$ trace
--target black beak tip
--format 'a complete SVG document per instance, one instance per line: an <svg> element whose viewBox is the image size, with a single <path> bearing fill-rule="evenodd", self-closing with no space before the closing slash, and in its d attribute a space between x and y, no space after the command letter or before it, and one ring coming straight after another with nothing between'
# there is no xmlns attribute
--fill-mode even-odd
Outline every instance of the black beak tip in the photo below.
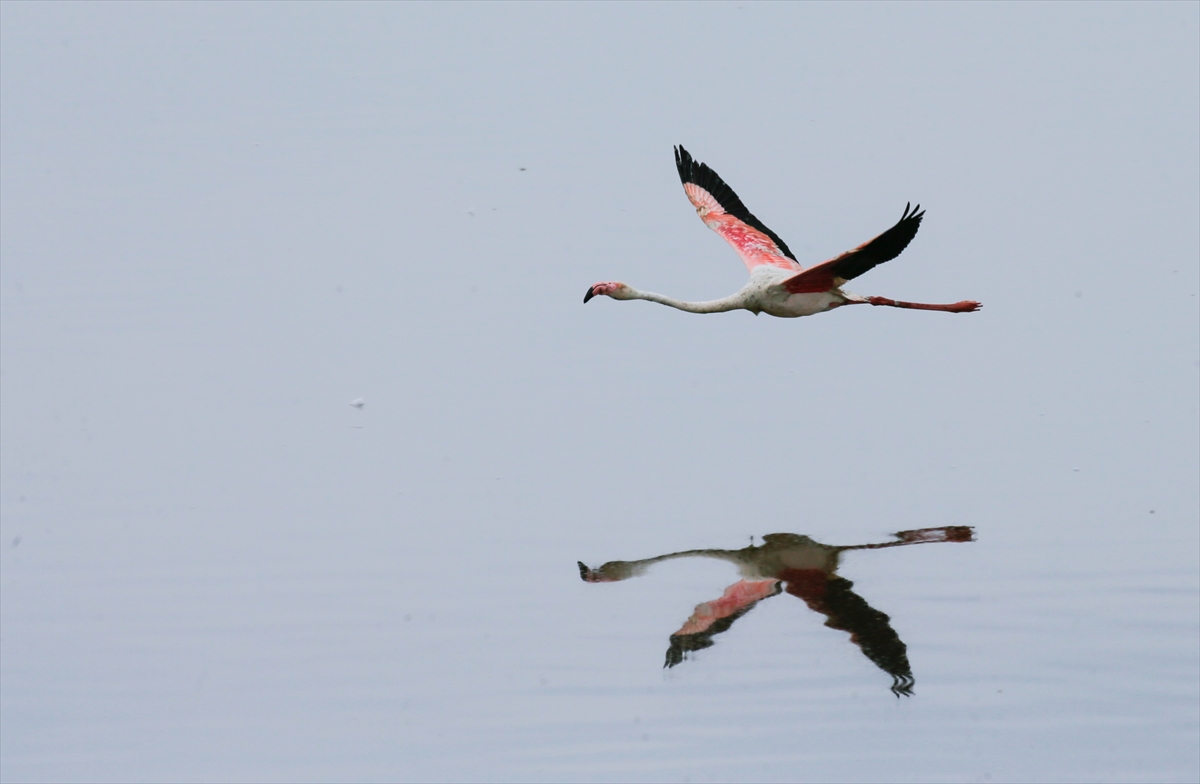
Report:
<svg viewBox="0 0 1200 784"><path fill-rule="evenodd" d="M590 287L585 295L583 302L586 304L589 300L595 296L594 287Z"/></svg>

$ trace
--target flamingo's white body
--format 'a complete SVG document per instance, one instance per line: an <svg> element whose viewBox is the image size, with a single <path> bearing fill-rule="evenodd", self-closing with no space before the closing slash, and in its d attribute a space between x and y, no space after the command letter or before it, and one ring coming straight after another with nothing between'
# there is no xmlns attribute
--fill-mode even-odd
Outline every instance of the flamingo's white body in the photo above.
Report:
<svg viewBox="0 0 1200 784"><path fill-rule="evenodd" d="M973 300L947 304L910 303L879 297L863 297L840 289L844 283L899 255L914 237L925 212L907 208L897 225L870 241L829 261L804 269L779 237L752 215L729 186L706 164L695 162L687 151L678 146L675 152L677 168L687 196L706 225L722 236L736 250L750 272L750 279L740 291L723 299L701 302L685 302L654 293L639 291L621 282L609 281L593 284L585 295L584 303L601 294L618 300L643 299L694 313L714 313L741 309L786 318L812 315L849 304L862 304L952 312L974 312L982 306Z"/></svg>

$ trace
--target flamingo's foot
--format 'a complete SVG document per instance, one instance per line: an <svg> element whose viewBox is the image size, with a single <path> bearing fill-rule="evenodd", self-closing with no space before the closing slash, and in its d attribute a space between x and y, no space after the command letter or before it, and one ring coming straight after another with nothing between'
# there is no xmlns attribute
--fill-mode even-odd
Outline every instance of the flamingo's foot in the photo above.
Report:
<svg viewBox="0 0 1200 784"><path fill-rule="evenodd" d="M946 526L940 527L901 531L894 534L897 539L905 543L969 542L974 541L974 529L970 526Z"/></svg>

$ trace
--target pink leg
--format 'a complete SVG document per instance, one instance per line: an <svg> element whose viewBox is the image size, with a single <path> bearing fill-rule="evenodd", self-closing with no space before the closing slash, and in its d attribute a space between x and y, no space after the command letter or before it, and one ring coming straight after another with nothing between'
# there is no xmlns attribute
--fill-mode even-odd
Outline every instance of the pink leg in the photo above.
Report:
<svg viewBox="0 0 1200 784"><path fill-rule="evenodd" d="M899 301L882 297L874 296L866 298L868 303L879 306L952 312L958 313L963 312L973 312L981 309L981 303L974 301L962 301L950 304L928 304Z"/></svg>
<svg viewBox="0 0 1200 784"><path fill-rule="evenodd" d="M941 527L902 531L892 535L898 540L890 542L840 547L839 550L876 549L926 543L955 542L975 542L973 526L946 526Z"/></svg>

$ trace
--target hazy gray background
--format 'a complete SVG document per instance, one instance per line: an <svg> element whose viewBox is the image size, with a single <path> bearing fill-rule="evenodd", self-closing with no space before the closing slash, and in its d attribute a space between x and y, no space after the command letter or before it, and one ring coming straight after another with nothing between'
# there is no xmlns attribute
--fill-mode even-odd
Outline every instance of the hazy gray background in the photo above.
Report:
<svg viewBox="0 0 1200 784"><path fill-rule="evenodd" d="M1188 781L1200 776L1200 556L1198 499L1200 8L1196 3L739 5L46 4L1 4L0 458L0 776L5 780L617 780ZM848 554L841 570L908 642L916 696L902 701L848 639L790 596L765 602L691 662L661 670L668 633L737 576L726 565L677 563L614 586L582 584L574 565L701 547L740 547L766 532L797 532L835 545L880 541L893 530L951 524L975 525L979 542ZM715 168L808 265L886 230L911 200L929 209L920 234L902 257L853 282L852 291L920 301L983 300L974 316L859 307L794 321L736 313L696 317L644 302L580 301L590 283L611 279L690 300L728 295L746 279L735 253L698 221L677 180L670 147L680 143Z"/></svg>

